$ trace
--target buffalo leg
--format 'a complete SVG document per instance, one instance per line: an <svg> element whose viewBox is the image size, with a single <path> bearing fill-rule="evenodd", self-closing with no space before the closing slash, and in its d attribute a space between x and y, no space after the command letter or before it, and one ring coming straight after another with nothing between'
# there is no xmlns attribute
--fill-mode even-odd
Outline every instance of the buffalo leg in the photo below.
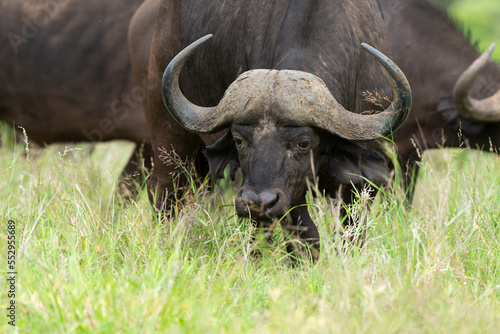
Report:
<svg viewBox="0 0 500 334"><path fill-rule="evenodd" d="M130 158L121 175L120 182L120 188L125 197L130 198L134 198L137 194L139 190L143 187L147 177L152 167L152 150L149 144L141 145L143 144L137 144L135 149Z"/></svg>
<svg viewBox="0 0 500 334"><path fill-rule="evenodd" d="M152 150L150 145L137 144L135 149L130 158L124 170L123 174L126 176L134 174L140 176L142 181L144 180L147 174L152 167Z"/></svg>

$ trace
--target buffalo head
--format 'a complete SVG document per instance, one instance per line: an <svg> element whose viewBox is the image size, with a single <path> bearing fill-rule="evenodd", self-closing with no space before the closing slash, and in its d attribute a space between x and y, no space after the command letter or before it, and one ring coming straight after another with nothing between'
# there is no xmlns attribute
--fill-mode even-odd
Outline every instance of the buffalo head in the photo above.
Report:
<svg viewBox="0 0 500 334"><path fill-rule="evenodd" d="M321 79L312 74L294 70L273 70L255 69L243 73L229 86L217 107L204 107L196 106L186 99L180 90L178 81L181 68L192 52L211 35L195 42L179 53L170 63L164 73L162 84L163 99L167 109L176 120L188 130L199 133L213 133L227 128L231 128L220 140L206 149L212 176L222 178L224 169L229 163L232 175L239 166L243 176L243 183L236 199L236 209L239 215L260 219L283 217L293 206L304 203L307 181L323 169L327 171L329 184L361 184L365 178L377 184L383 183L388 173L385 159L379 153L352 142L373 140L386 136L400 127L408 115L411 105L411 91L404 75L389 59L368 45L364 45L384 66L392 78L395 98L388 110L375 114L357 114L344 109L335 99Z"/></svg>

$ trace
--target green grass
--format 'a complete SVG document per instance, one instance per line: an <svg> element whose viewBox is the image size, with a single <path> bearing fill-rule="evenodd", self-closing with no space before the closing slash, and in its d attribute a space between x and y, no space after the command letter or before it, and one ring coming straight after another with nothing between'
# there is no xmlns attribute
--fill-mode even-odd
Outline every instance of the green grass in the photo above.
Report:
<svg viewBox="0 0 500 334"><path fill-rule="evenodd" d="M239 332L272 333L278 332L343 333L498 333L500 329L500 195L500 161L496 155L465 150L439 151L426 155L412 210L408 212L401 207L399 191L376 199L370 214L364 218L368 241L363 248L345 244L336 229L335 205L322 197L310 200L310 209L323 237L319 264L306 263L294 268L285 253L280 230L274 236L274 245L252 244L252 229L246 221L237 219L232 203L234 192L222 189L212 192L202 189L189 195L180 214L167 223L160 224L152 219L151 209L144 191L136 201L127 202L116 195L118 175L132 146L118 142L93 146L80 145L70 151L58 144L45 149L30 148L28 161L23 143L0 148L0 211L5 231L8 218L17 222L17 327L21 333L66 333ZM2 232L0 252L6 257L6 234ZM0 331L9 329L6 316L1 318ZM5 310L8 300L4 292L0 308ZM258 247L263 257L252 255Z"/></svg>

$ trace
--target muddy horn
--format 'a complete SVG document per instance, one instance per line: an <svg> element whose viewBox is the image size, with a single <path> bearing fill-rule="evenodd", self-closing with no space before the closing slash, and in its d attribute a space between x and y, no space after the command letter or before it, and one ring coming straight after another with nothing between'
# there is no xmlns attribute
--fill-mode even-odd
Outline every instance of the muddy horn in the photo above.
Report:
<svg viewBox="0 0 500 334"><path fill-rule="evenodd" d="M476 79L486 65L495 47L495 43L493 43L477 60L473 62L467 70L462 73L455 85L453 92L453 101L458 112L465 118L472 121L481 122L500 122L500 90L488 98L478 100L470 97L470 91Z"/></svg>
<svg viewBox="0 0 500 334"><path fill-rule="evenodd" d="M187 59L198 46L207 40L213 35L207 35L188 46L172 60L165 71L162 82L162 94L166 108L182 126L191 131L201 133L212 133L228 126L232 121L241 122L256 116L256 109L249 107L264 99L270 99L276 104L282 104L287 111L279 115L292 124L322 128L347 140L370 140L386 136L400 127L408 116L411 106L411 92L408 82L399 68L387 57L367 44L361 44L386 68L392 79L395 98L390 107L381 113L368 115L352 113L337 103L322 80L312 74L299 71L253 70L242 74L231 84L218 106L209 108L196 106L187 100L180 90L178 82L180 70ZM270 92L269 87L281 87L273 92L272 96L264 96Z"/></svg>

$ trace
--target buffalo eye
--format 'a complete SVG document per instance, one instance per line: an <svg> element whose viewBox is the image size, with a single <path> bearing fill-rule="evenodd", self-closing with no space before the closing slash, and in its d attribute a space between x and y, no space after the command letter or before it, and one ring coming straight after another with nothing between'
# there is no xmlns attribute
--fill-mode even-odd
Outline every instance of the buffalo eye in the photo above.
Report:
<svg viewBox="0 0 500 334"><path fill-rule="evenodd" d="M243 146L243 140L239 138L234 138L233 141L236 147L239 148Z"/></svg>
<svg viewBox="0 0 500 334"><path fill-rule="evenodd" d="M311 146L311 142L309 141L301 141L296 145L300 152L304 153L308 153L306 152L309 151L309 150Z"/></svg>

